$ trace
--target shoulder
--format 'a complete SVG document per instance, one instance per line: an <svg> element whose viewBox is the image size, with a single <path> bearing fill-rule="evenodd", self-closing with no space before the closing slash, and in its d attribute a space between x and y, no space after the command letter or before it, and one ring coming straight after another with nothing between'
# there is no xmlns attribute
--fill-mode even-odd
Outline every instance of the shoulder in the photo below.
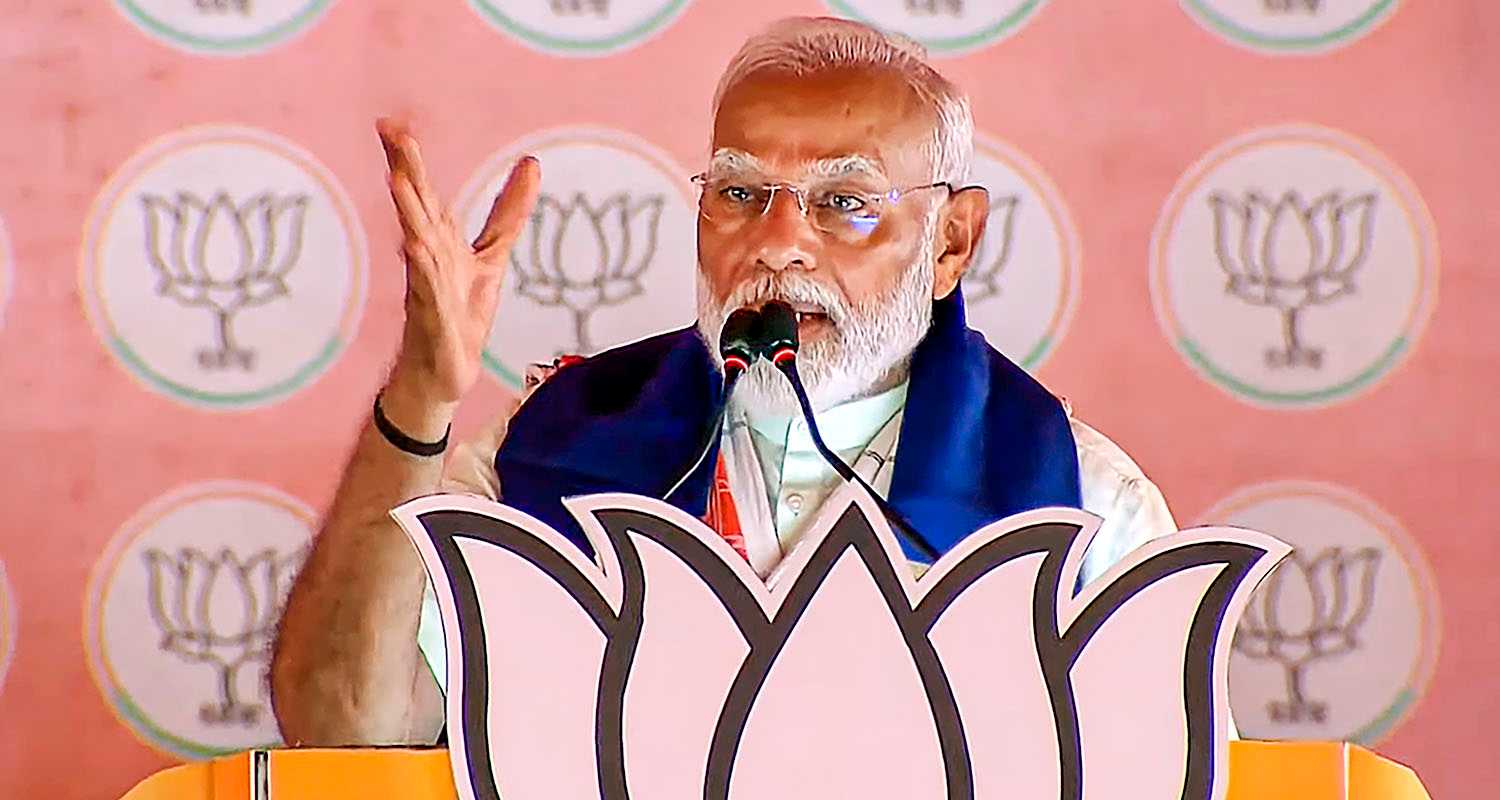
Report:
<svg viewBox="0 0 1500 800"><path fill-rule="evenodd" d="M1139 482L1149 482L1140 466L1117 444L1098 430L1068 412L1068 422L1077 448L1080 466L1080 478L1085 481L1134 483Z"/></svg>
<svg viewBox="0 0 1500 800"><path fill-rule="evenodd" d="M1125 450L1101 432L1073 415L1069 409L1068 419L1077 449L1083 508L1105 520L1099 532L1101 537L1114 540L1115 557L1146 540L1176 532L1177 526L1162 492Z"/></svg>
<svg viewBox="0 0 1500 800"><path fill-rule="evenodd" d="M1125 451L1102 433L1075 417L1069 408L1068 418L1077 448L1083 509L1103 519L1085 556L1081 576L1084 584L1093 581L1131 550L1152 539L1176 533L1177 525L1160 490Z"/></svg>

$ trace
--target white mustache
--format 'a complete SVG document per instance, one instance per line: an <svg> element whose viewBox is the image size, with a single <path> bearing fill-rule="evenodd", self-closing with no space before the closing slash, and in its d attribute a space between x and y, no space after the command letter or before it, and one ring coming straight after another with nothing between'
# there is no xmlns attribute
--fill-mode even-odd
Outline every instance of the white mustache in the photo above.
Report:
<svg viewBox="0 0 1500 800"><path fill-rule="evenodd" d="M773 274L760 276L746 281L732 292L723 305L724 309L734 309L747 306L757 306L772 300L780 300L792 304L805 304L815 306L828 316L830 321L837 325L848 319L850 309L844 298L829 288L815 281L799 276Z"/></svg>

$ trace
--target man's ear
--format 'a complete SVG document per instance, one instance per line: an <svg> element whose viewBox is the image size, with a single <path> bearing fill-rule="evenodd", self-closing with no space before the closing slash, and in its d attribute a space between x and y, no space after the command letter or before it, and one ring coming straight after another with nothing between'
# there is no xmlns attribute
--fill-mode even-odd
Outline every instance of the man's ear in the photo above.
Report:
<svg viewBox="0 0 1500 800"><path fill-rule="evenodd" d="M956 288L975 255L989 216L989 197L986 189L978 186L970 186L952 191L939 215L935 248L937 252L933 290L934 300L945 297Z"/></svg>

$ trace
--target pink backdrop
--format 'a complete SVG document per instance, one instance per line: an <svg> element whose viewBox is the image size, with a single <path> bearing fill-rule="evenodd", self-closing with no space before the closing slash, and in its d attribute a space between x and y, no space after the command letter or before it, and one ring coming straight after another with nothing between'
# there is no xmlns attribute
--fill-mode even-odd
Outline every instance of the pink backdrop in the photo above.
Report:
<svg viewBox="0 0 1500 800"><path fill-rule="evenodd" d="M1087 420L1122 444L1162 488L1180 522L1242 522L1285 537L1307 555L1269 596L1236 664L1236 713L1251 736L1361 739L1420 770L1435 798L1486 797L1500 777L1485 723L1500 713L1496 514L1486 492L1500 471L1492 398L1500 351L1485 309L1500 287L1482 238L1500 203L1500 170L1494 158L1500 15L1480 0L1428 3L1369 0L1019 0L675 2L656 0L354 2L134 0L56 3L0 0L0 95L7 117L0 134L0 429L8 452L0 565L0 797L110 798L169 763L266 741L269 719L259 683L266 626L398 339L402 277L373 118L402 113L415 120L436 186L453 198L478 195L520 141L541 146L559 259L590 265L620 239L601 226L597 245L569 224L607 225L610 183L660 204L639 293L574 314L518 295L501 302L534 350L602 345L689 318L691 233L684 179L705 161L709 98L721 67L749 31L790 12L874 14L939 42L939 67L971 92L996 200L1016 202L1009 250L994 232L988 254L1001 294L975 316ZM151 261L192 267L202 257L288 258L289 271L194 292L187 271L166 282ZM503 375L532 351L494 346L494 372L467 402L454 434L469 434L509 391ZM232 341L218 338L214 309L232 308ZM566 43L587 37L618 39L607 54Z"/></svg>

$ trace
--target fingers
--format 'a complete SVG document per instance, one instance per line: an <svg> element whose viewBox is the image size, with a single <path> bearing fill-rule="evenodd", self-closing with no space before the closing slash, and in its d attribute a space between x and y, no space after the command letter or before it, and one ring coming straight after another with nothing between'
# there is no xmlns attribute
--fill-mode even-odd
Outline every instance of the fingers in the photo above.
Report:
<svg viewBox="0 0 1500 800"><path fill-rule="evenodd" d="M417 195L430 219L437 220L442 215L442 207L429 181L417 142L409 133L403 132L394 139L395 146L402 159Z"/></svg>
<svg viewBox="0 0 1500 800"><path fill-rule="evenodd" d="M528 155L519 160L512 169L504 187L495 200L481 232L474 243L474 249L481 259L491 264L505 257L524 224L531 214L539 192L541 177L539 161Z"/></svg>
<svg viewBox="0 0 1500 800"><path fill-rule="evenodd" d="M392 118L379 118L376 125L386 157L389 171L392 176L400 174L408 178L426 218L433 223L440 221L444 211L431 185L420 153L420 149L407 124Z"/></svg>
<svg viewBox="0 0 1500 800"><path fill-rule="evenodd" d="M431 222L413 186L404 173L398 172L390 176L388 183L393 200L397 208L399 218L405 238L427 241L430 237L428 232Z"/></svg>

